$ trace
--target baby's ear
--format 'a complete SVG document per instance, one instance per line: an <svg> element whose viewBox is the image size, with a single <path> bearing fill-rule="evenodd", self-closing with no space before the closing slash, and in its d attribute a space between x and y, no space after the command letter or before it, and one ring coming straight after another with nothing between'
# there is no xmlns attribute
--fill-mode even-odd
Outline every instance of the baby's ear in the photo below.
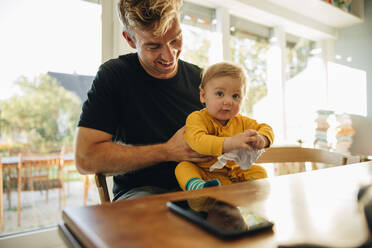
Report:
<svg viewBox="0 0 372 248"><path fill-rule="evenodd" d="M205 103L205 94L206 94L204 89L200 89L200 99L201 103Z"/></svg>

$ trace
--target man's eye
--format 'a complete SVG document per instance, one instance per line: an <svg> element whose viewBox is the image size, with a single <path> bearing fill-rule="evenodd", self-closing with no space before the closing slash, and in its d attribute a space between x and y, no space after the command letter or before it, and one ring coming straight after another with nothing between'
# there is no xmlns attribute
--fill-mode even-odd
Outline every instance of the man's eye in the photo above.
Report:
<svg viewBox="0 0 372 248"><path fill-rule="evenodd" d="M149 51L150 50L154 50L159 49L159 46L154 46L156 45L152 46L148 46Z"/></svg>
<svg viewBox="0 0 372 248"><path fill-rule="evenodd" d="M219 96L223 96L224 95L223 92L216 92L216 95Z"/></svg>
<svg viewBox="0 0 372 248"><path fill-rule="evenodd" d="M171 44L177 44L177 43L182 41L182 36L178 36L178 37L171 41Z"/></svg>

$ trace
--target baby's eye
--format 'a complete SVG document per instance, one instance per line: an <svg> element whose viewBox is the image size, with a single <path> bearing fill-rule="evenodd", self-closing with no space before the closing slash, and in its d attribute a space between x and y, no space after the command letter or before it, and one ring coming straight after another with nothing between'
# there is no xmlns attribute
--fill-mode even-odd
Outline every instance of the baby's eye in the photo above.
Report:
<svg viewBox="0 0 372 248"><path fill-rule="evenodd" d="M238 94L234 94L233 97L235 99L240 99L240 95Z"/></svg>
<svg viewBox="0 0 372 248"><path fill-rule="evenodd" d="M215 95L219 96L223 96L224 95L223 92L219 91L215 93L217 94Z"/></svg>

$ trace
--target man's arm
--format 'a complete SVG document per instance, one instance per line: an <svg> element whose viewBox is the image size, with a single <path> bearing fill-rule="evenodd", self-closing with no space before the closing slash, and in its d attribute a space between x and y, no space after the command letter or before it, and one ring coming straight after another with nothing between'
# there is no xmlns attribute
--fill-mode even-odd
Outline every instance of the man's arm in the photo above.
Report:
<svg viewBox="0 0 372 248"><path fill-rule="evenodd" d="M75 161L78 171L83 174L100 173L123 173L147 167L161 162L170 161L181 161L204 162L210 160L210 157L198 154L189 148L183 139L184 133L184 128L179 129L166 143L153 145L139 146L127 146L115 143L111 141L112 135L105 132L94 129L82 127L78 127L75 139Z"/></svg>

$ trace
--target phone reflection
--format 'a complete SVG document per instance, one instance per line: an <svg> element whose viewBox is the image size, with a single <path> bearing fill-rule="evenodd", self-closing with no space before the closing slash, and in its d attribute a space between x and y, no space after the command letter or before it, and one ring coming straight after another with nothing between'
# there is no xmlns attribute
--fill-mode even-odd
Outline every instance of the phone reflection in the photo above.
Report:
<svg viewBox="0 0 372 248"><path fill-rule="evenodd" d="M239 208L226 202L220 201L210 197L201 197L187 200L189 207L210 224L215 227L232 233L238 233L246 231L250 228L249 227Z"/></svg>

